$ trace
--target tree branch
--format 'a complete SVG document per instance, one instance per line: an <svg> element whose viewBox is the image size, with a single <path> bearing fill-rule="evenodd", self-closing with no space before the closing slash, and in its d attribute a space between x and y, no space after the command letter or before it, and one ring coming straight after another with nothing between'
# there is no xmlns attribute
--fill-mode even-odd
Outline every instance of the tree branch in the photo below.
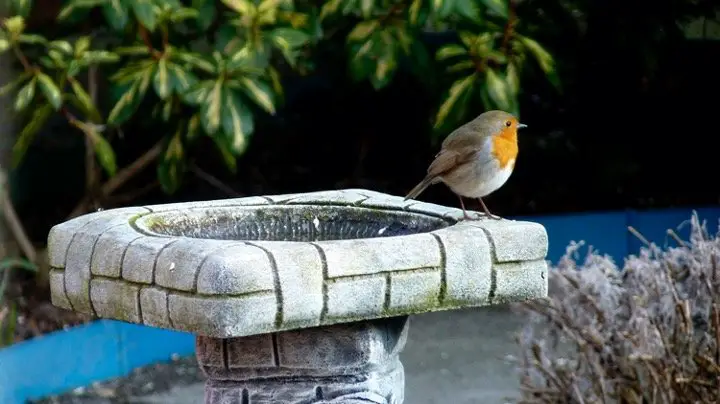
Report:
<svg viewBox="0 0 720 404"><path fill-rule="evenodd" d="M5 172L0 171L0 203L3 216L22 252L28 260L34 264L37 264L37 253L24 228L15 210L8 190L7 179Z"/></svg>
<svg viewBox="0 0 720 404"><path fill-rule="evenodd" d="M120 171L101 186L98 195L99 198L105 198L111 194L123 185L129 180L144 169L159 156L162 151L163 140L159 140L153 147L148 150L131 164ZM92 201L91 195L86 194L83 198L73 210L66 220L68 220L86 213L87 207Z"/></svg>

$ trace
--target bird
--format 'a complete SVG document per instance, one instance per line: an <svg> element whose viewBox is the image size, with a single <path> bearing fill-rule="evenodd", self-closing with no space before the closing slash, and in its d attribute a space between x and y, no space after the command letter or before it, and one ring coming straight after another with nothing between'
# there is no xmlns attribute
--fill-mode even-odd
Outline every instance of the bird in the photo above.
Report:
<svg viewBox="0 0 720 404"><path fill-rule="evenodd" d="M483 113L451 132L442 143L439 151L430 165L423 180L408 193L404 200L415 199L429 186L442 182L459 197L464 220L478 220L483 216L471 217L466 211L463 198L475 198L479 201L487 217L498 220L502 218L492 214L485 204L482 198L494 192L506 183L513 171L518 153L518 130L528 127L511 114L500 110L490 110Z"/></svg>

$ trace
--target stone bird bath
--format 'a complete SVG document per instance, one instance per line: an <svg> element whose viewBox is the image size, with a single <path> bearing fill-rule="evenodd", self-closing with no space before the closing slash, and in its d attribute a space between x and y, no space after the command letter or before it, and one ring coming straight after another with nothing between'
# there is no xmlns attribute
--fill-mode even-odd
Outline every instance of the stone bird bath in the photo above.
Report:
<svg viewBox="0 0 720 404"><path fill-rule="evenodd" d="M343 190L113 209L85 215L55 226L49 236L52 302L55 306L100 317L195 333L197 358L207 377L205 403L364 403L402 404L404 397L404 369L398 357L406 342L409 314L467 308L547 296L547 234L541 224L504 220L459 221L463 211L366 190Z"/></svg>

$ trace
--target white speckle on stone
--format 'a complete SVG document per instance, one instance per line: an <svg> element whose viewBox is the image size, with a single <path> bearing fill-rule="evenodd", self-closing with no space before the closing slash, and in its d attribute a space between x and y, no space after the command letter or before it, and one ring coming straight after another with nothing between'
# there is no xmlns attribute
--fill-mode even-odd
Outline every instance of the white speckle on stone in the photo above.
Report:
<svg viewBox="0 0 720 404"><path fill-rule="evenodd" d="M170 272L174 271L176 264L175 266L175 262L171 262L170 266L169 267Z"/></svg>
<svg viewBox="0 0 720 404"><path fill-rule="evenodd" d="M318 217L316 217L313 219L313 223L316 230L319 230L320 221L319 221Z"/></svg>
<svg viewBox="0 0 720 404"><path fill-rule="evenodd" d="M388 227L386 226L378 230L378 235L381 235L386 231Z"/></svg>
<svg viewBox="0 0 720 404"><path fill-rule="evenodd" d="M80 386L82 387L78 387L73 390L73 394L78 395L82 395L85 391L85 387Z"/></svg>

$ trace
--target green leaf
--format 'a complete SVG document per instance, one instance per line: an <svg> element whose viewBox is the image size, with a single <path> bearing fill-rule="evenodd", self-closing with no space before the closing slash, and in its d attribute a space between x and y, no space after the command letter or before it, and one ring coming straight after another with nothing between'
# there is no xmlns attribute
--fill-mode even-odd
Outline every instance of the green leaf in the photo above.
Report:
<svg viewBox="0 0 720 404"><path fill-rule="evenodd" d="M0 87L0 97L4 96L16 88L30 78L34 76L32 72L23 72L18 74L16 78Z"/></svg>
<svg viewBox="0 0 720 404"><path fill-rule="evenodd" d="M22 34L25 29L25 19L21 16L16 16L11 17L6 19L4 22L5 27L11 38L17 38L21 34Z"/></svg>
<svg viewBox="0 0 720 404"><path fill-rule="evenodd" d="M194 85L187 91L181 95L182 100L186 103L192 105L199 105L204 104L206 100L211 91L213 90L215 85L215 81L211 80L205 80L201 82Z"/></svg>
<svg viewBox="0 0 720 404"><path fill-rule="evenodd" d="M362 15L364 18L368 18L371 16L373 9L375 1L376 0L360 0L360 6Z"/></svg>
<svg viewBox="0 0 720 404"><path fill-rule="evenodd" d="M214 0L192 0L192 8L196 9L198 13L197 23L199 28L204 31L208 29L212 23L215 18L216 12L216 6Z"/></svg>
<svg viewBox="0 0 720 404"><path fill-rule="evenodd" d="M177 65L173 63L168 63L168 70L173 90L180 95L185 93L195 86L197 82L197 78L192 72L188 71Z"/></svg>
<svg viewBox="0 0 720 404"><path fill-rule="evenodd" d="M220 129L222 116L223 104L223 84L221 80L214 82L212 87L207 94L201 108L201 122L205 131L209 135L213 135Z"/></svg>
<svg viewBox="0 0 720 404"><path fill-rule="evenodd" d="M91 141L99 163L109 176L113 176L117 171L116 157L111 145L97 130L95 126L83 124L81 128Z"/></svg>
<svg viewBox="0 0 720 404"><path fill-rule="evenodd" d="M468 53L466 48L462 46L454 44L449 44L451 45L446 45L439 49L436 53L436 60L444 60L449 58L463 55L467 55Z"/></svg>
<svg viewBox="0 0 720 404"><path fill-rule="evenodd" d="M129 21L129 13L128 9L129 1L125 0L107 0L102 9L106 20L113 29L119 31L124 30Z"/></svg>
<svg viewBox="0 0 720 404"><path fill-rule="evenodd" d="M201 55L192 53L183 52L181 53L173 54L173 58L183 62L190 66L211 74L215 74L217 70L215 66Z"/></svg>
<svg viewBox="0 0 720 404"><path fill-rule="evenodd" d="M16 97L15 102L15 110L20 111L24 110L30 103L33 99L35 95L35 91L38 78L34 77L20 89Z"/></svg>
<svg viewBox="0 0 720 404"><path fill-rule="evenodd" d="M73 52L73 47L70 43L70 42L62 40L55 40L48 43L48 47L51 49L56 50L63 53L67 55L71 55Z"/></svg>
<svg viewBox="0 0 720 404"><path fill-rule="evenodd" d="M25 18L29 17L33 4L33 0L12 0L12 7L16 15L19 15Z"/></svg>
<svg viewBox="0 0 720 404"><path fill-rule="evenodd" d="M144 45L134 45L136 46L120 47L114 48L114 52L119 55L130 56L141 56L150 54L148 47Z"/></svg>
<svg viewBox="0 0 720 404"><path fill-rule="evenodd" d="M476 0L455 0L455 11L460 15L464 17L473 22L477 23L481 21L481 16Z"/></svg>
<svg viewBox="0 0 720 404"><path fill-rule="evenodd" d="M245 17L250 17L250 19L256 15L257 9L253 3L249 0L221 0L224 4L233 10Z"/></svg>
<svg viewBox="0 0 720 404"><path fill-rule="evenodd" d="M85 63L90 64L99 64L114 63L120 61L119 55L111 52L105 51L89 51L84 53L82 59Z"/></svg>
<svg viewBox="0 0 720 404"><path fill-rule="evenodd" d="M476 70L476 66L474 61L470 60L465 60L452 65L448 67L447 67L446 71L450 73L455 73L463 71L473 69L471 70Z"/></svg>
<svg viewBox="0 0 720 404"><path fill-rule="evenodd" d="M168 69L167 62L165 58L161 58L158 62L156 71L154 77L153 83L155 91L160 98L164 100L171 94L172 90L172 84L170 76Z"/></svg>
<svg viewBox="0 0 720 404"><path fill-rule="evenodd" d="M90 48L91 40L90 36L81 36L76 40L74 50L75 56L81 56Z"/></svg>
<svg viewBox="0 0 720 404"><path fill-rule="evenodd" d="M512 95L515 96L519 93L520 87L519 78L519 74L517 66L513 63L508 63L506 70L506 82Z"/></svg>
<svg viewBox="0 0 720 404"><path fill-rule="evenodd" d="M504 18L508 18L508 0L481 0L482 3L492 12Z"/></svg>
<svg viewBox="0 0 720 404"><path fill-rule="evenodd" d="M48 104L44 104L34 110L30 120L20 133L13 147L13 167L18 167L35 136L44 125L53 112L53 108Z"/></svg>
<svg viewBox="0 0 720 404"><path fill-rule="evenodd" d="M271 31L270 35L272 39L278 46L290 49L294 49L302 46L308 43L310 39L309 35L302 31L290 28L277 28Z"/></svg>
<svg viewBox="0 0 720 404"><path fill-rule="evenodd" d="M125 0L130 2L134 14L140 23L150 31L154 31L156 24L156 8L151 0Z"/></svg>
<svg viewBox="0 0 720 404"><path fill-rule="evenodd" d="M241 80L246 95L253 100L256 104L269 113L274 115L276 111L271 87L265 83L257 79L247 78L242 78Z"/></svg>
<svg viewBox="0 0 720 404"><path fill-rule="evenodd" d="M232 149L230 145L230 141L227 137L215 136L213 139L217 147L226 166L231 173L235 174L237 171L237 157L233 154Z"/></svg>
<svg viewBox="0 0 720 404"><path fill-rule="evenodd" d="M155 64L151 64L142 71L136 77L128 87L112 109L108 118L108 124L113 125L119 125L123 123L132 116L137 109L140 103L144 97L152 79L155 71Z"/></svg>
<svg viewBox="0 0 720 404"><path fill-rule="evenodd" d="M81 106L80 110L81 109L93 122L98 123L102 121L102 117L95 105L91 97L85 90L80 82L74 79L71 79L70 82L73 92L76 96Z"/></svg>
<svg viewBox="0 0 720 404"><path fill-rule="evenodd" d="M241 98L233 91L225 91L222 106L222 124L223 132L230 138L231 148L236 154L240 154L244 152L247 146L247 140L254 130L254 125L253 116L249 108L243 103Z"/></svg>
<svg viewBox="0 0 720 404"><path fill-rule="evenodd" d="M47 100L53 107L57 112L62 106L62 96L60 90L54 82L49 76L39 71L36 75L40 89L43 94Z"/></svg>
<svg viewBox="0 0 720 404"><path fill-rule="evenodd" d="M47 39L40 35L32 34L22 34L17 37L18 42L25 44L45 44L47 43Z"/></svg>
<svg viewBox="0 0 720 404"><path fill-rule="evenodd" d="M348 41L355 41L360 42L364 40L374 32L376 28L378 28L380 24L378 20L371 20L369 21L365 21L358 23L348 35Z"/></svg>
<svg viewBox="0 0 720 404"><path fill-rule="evenodd" d="M519 39L521 42L530 52L534 57L550 82L558 89L561 87L559 78L555 68L555 61L551 54L547 51L536 41L528 37L520 36Z"/></svg>
<svg viewBox="0 0 720 404"><path fill-rule="evenodd" d="M476 75L473 74L458 80L453 83L449 89L447 97L439 108L435 120L435 128L439 127L444 124L451 111L458 106L458 102L462 97L464 95L469 93L473 86L476 80Z"/></svg>
<svg viewBox="0 0 720 404"><path fill-rule="evenodd" d="M8 39L0 38L0 53L3 53L9 49L10 49L11 46L10 41L6 40Z"/></svg>
<svg viewBox="0 0 720 404"><path fill-rule="evenodd" d="M177 191L180 187L185 169L184 147L182 143L180 126L177 131L170 139L161 157L158 167L158 179L164 192L171 194Z"/></svg>
<svg viewBox="0 0 720 404"><path fill-rule="evenodd" d="M486 86L488 95L498 108L507 111L512 110L513 99L511 98L510 89L505 79L492 69L486 69Z"/></svg>
<svg viewBox="0 0 720 404"><path fill-rule="evenodd" d="M37 272L37 266L31 262L26 259L21 259L17 258L7 257L0 260L0 272L10 269L21 269L30 272Z"/></svg>

